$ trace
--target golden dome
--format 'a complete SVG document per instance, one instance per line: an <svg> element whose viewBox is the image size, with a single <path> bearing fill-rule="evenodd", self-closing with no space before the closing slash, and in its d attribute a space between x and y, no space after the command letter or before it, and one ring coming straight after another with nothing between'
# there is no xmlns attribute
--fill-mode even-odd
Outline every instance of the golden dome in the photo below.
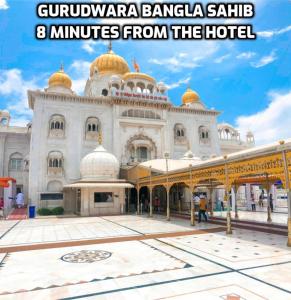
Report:
<svg viewBox="0 0 291 300"><path fill-rule="evenodd" d="M184 94L183 94L182 98L183 104L192 103L198 101L199 101L200 97L199 96L196 92L189 88L188 88Z"/></svg>
<svg viewBox="0 0 291 300"><path fill-rule="evenodd" d="M138 72L128 72L123 75L123 80L126 80L124 81L131 79L143 79L149 81L153 83L157 82L156 81L154 78L147 74Z"/></svg>
<svg viewBox="0 0 291 300"><path fill-rule="evenodd" d="M62 86L67 88L70 89L72 85L72 82L70 78L64 71L63 66L61 66L60 70L51 75L48 82L49 86L49 87L58 86Z"/></svg>
<svg viewBox="0 0 291 300"><path fill-rule="evenodd" d="M116 54L109 47L109 51L106 53L101 55L95 59L92 63L90 67L90 75L91 77L94 73L94 69L96 68L99 74L100 73L107 73L118 74L122 75L130 71L129 67L125 59L120 56Z"/></svg>

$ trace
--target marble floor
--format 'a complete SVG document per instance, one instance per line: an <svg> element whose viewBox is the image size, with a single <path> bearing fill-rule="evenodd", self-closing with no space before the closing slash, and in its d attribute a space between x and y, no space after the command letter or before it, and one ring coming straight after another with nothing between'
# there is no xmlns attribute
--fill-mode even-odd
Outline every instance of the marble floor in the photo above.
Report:
<svg viewBox="0 0 291 300"><path fill-rule="evenodd" d="M267 222L267 212L265 211L254 211L256 212L239 210L238 213L240 221L241 220L253 221L260 222ZM271 214L272 222L272 223L277 224L283 225L287 225L288 216L287 213L281 212L275 212ZM214 212L214 215L218 217L226 217L226 210L224 211L220 211ZM231 214L233 218L235 217L235 213L231 211Z"/></svg>
<svg viewBox="0 0 291 300"><path fill-rule="evenodd" d="M226 235L223 230L210 231L221 228L217 225L203 223L193 229L186 220L172 219L169 223L160 217L149 218L137 216L108 216L108 217L26 220L18 222L4 221L0 223L0 299L176 299L266 299L291 300L291 249L286 246L286 237L272 234L240 229L235 229L232 235ZM114 236L130 236L134 239L130 241L118 241L111 243L103 243L41 249L5 253L1 252L8 245L31 243L35 245L49 244L51 240L62 241L70 238L83 240ZM151 234L165 233L164 238L150 238ZM148 239L138 240L138 237L149 235ZM27 237L21 239L22 233ZM30 236L29 231L33 232Z"/></svg>

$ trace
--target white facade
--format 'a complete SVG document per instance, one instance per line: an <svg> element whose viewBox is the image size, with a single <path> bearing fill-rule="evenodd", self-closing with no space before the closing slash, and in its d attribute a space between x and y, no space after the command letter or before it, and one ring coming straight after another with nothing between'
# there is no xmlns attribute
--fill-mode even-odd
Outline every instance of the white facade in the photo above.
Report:
<svg viewBox="0 0 291 300"><path fill-rule="evenodd" d="M247 132L245 140L242 140L241 137L240 133L234 127L229 124L225 123L220 123L222 124L218 124L218 133L220 145L221 153L222 155L226 155L235 152L251 148L255 146L255 141L254 136L252 132Z"/></svg>
<svg viewBox="0 0 291 300"><path fill-rule="evenodd" d="M121 166L133 165L141 161L164 157L164 152L169 152L171 158L176 159L180 158L189 150L203 159L216 156L221 154L217 126L218 111L207 109L195 92L188 89L182 98L184 103L178 107L173 105L167 95L166 86L162 83L158 83L149 75L137 72L130 72L125 60L111 51L94 60L91 66L90 76L84 89L84 96L77 95L72 91L70 78L64 73L62 69L51 76L48 88L43 91L28 91L28 97L29 105L33 112L31 135L26 128L16 129L1 127L0 170L4 176L9 175L17 179L17 183L23 184L25 193L30 199L30 203L40 206L41 194L52 194L62 193L63 187L80 179L80 160L96 147L99 133L101 133L104 147L117 158ZM19 174L7 173L8 162L12 153L20 153L23 159L29 157L29 179L28 170ZM55 203L62 204L59 198Z"/></svg>
<svg viewBox="0 0 291 300"><path fill-rule="evenodd" d="M21 190L24 194L27 201L28 195L28 183L29 161L30 133L30 124L26 127L22 127L10 126L10 117L9 113L4 111L0 112L0 177L11 177L15 179L17 183L16 187L18 191ZM0 195L1 197L4 195Z"/></svg>

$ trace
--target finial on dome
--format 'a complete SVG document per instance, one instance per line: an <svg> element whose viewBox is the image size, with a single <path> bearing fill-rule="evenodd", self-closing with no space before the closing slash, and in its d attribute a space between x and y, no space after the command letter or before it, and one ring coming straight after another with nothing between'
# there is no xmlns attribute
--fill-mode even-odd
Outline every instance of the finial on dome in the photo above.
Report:
<svg viewBox="0 0 291 300"><path fill-rule="evenodd" d="M136 72L140 72L140 68L137 62L136 61L135 57L133 60L133 66Z"/></svg>
<svg viewBox="0 0 291 300"><path fill-rule="evenodd" d="M100 130L98 136L98 141L99 145L102 145L102 134Z"/></svg>
<svg viewBox="0 0 291 300"><path fill-rule="evenodd" d="M63 72L64 72L64 66L63 61L61 61L60 66L60 71Z"/></svg>
<svg viewBox="0 0 291 300"><path fill-rule="evenodd" d="M108 53L112 52L112 42L110 39L108 46Z"/></svg>

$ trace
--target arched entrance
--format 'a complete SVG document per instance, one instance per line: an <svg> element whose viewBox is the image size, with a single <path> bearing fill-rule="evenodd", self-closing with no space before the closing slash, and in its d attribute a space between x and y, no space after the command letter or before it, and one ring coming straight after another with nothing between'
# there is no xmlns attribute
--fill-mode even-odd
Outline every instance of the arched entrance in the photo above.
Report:
<svg viewBox="0 0 291 300"><path fill-rule="evenodd" d="M140 212L141 214L146 213L150 212L149 211L150 200L150 196L149 189L145 186L143 187L141 187L139 191L140 201Z"/></svg>
<svg viewBox="0 0 291 300"><path fill-rule="evenodd" d="M154 187L152 192L153 194L153 209L154 213L166 214L167 204L167 193L166 188L162 185L158 185Z"/></svg>

